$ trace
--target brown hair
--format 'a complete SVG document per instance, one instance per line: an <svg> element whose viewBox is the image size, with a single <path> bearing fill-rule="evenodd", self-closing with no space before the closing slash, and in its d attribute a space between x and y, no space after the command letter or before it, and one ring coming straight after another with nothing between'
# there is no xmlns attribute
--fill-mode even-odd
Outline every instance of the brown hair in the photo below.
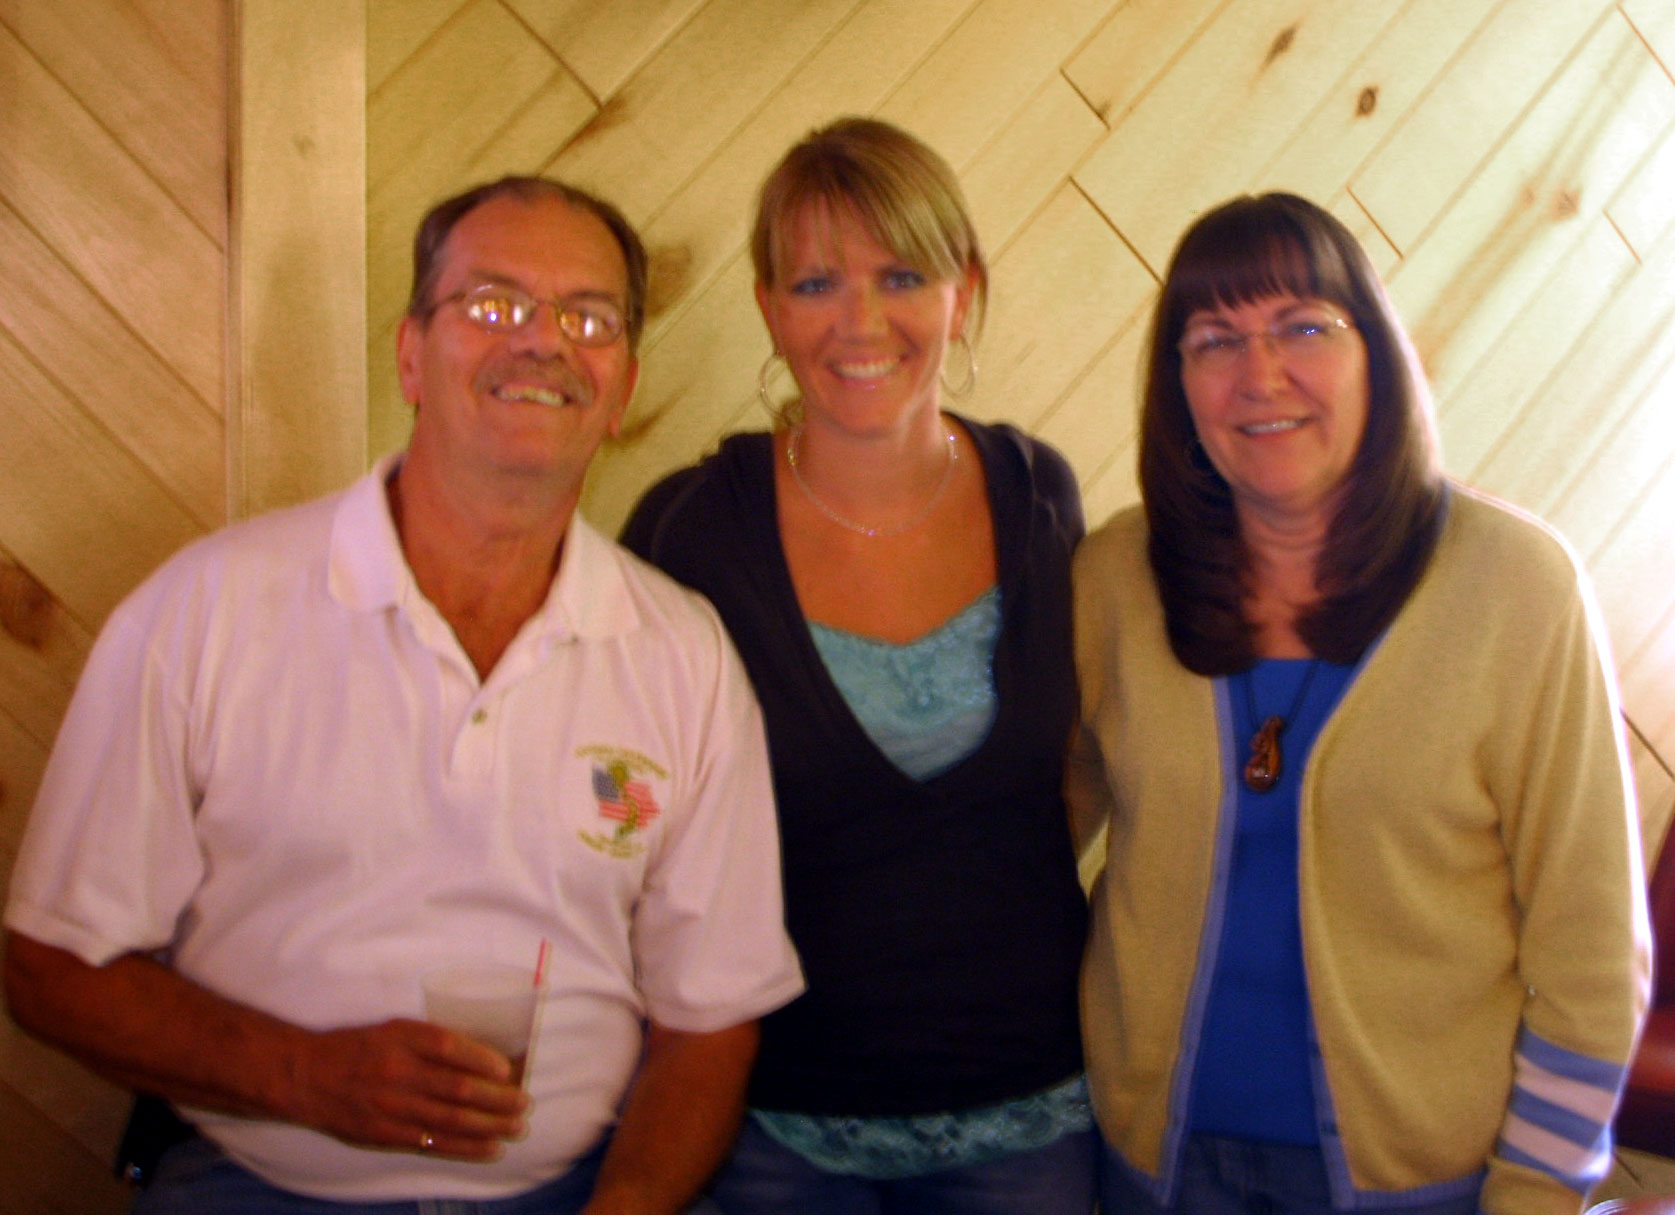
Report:
<svg viewBox="0 0 1675 1215"><path fill-rule="evenodd" d="M989 272L956 175L947 163L922 141L889 123L870 118L846 117L814 130L788 151L761 186L751 248L757 282L772 287L784 262L792 224L809 204L852 211L872 236L910 266L939 280L960 279L969 273L973 277L972 312L974 328L980 328Z"/></svg>
<svg viewBox="0 0 1675 1215"><path fill-rule="evenodd" d="M644 321L649 265L643 243L626 218L613 205L587 192L554 179L530 176L508 176L474 187L438 203L426 213L415 234L413 250L413 280L406 311L409 316L422 322L436 309L432 296L441 271L441 249L456 225L473 210L502 196L529 203L552 198L598 218L615 238L624 259L628 291L624 321L630 353L636 353Z"/></svg>
<svg viewBox="0 0 1675 1215"><path fill-rule="evenodd" d="M1213 468L1198 441L1182 385L1178 340L1192 312L1284 293L1327 300L1349 314L1367 351L1368 411L1365 429L1319 560L1317 578L1322 598L1298 620L1298 632L1313 653L1339 664L1355 661L1393 619L1426 567L1442 525L1444 486L1428 391L1416 355L1366 255L1348 229L1327 211L1295 194L1271 193L1235 198L1201 217L1184 235L1172 258L1153 317L1140 428L1140 480L1150 533L1149 551L1173 650L1184 666L1203 675L1223 675L1246 669L1255 659L1254 630L1242 611L1248 556L1239 530L1230 486Z"/></svg>

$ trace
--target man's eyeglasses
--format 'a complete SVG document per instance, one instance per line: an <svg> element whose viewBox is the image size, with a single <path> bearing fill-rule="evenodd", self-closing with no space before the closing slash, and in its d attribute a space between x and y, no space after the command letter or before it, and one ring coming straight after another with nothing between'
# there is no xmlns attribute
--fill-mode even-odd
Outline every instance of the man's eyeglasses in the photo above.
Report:
<svg viewBox="0 0 1675 1215"><path fill-rule="evenodd" d="M600 347L614 343L624 333L625 321L621 308L609 298L591 294L577 294L549 300L541 300L516 287L498 284L483 284L445 297L436 302L436 307L458 301L467 319L486 331L502 334L514 332L528 324L543 303L552 303L560 330L571 341L581 346Z"/></svg>
<svg viewBox="0 0 1675 1215"><path fill-rule="evenodd" d="M1280 358L1294 364L1306 363L1325 355L1344 332L1355 328L1350 320L1334 315L1310 313L1302 316L1289 316L1253 333L1208 324L1198 325L1188 329L1178 344L1184 363L1192 369L1216 371L1230 370L1242 361L1253 339L1265 339Z"/></svg>

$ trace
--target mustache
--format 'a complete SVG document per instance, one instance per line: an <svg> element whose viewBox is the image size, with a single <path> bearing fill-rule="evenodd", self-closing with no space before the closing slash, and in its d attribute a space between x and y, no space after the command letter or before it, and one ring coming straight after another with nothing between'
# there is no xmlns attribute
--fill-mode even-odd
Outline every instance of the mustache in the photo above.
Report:
<svg viewBox="0 0 1675 1215"><path fill-rule="evenodd" d="M525 356L500 358L483 366L474 378L473 389L480 393L489 393L512 381L533 385L559 394L580 406L591 405L593 395L591 385L561 358L536 359Z"/></svg>

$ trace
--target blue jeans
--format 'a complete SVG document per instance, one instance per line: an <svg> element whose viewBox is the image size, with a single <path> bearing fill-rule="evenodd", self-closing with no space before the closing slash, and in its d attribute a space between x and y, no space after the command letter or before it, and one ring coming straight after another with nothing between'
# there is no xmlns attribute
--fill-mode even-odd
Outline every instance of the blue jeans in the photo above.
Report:
<svg viewBox="0 0 1675 1215"><path fill-rule="evenodd" d="M879 1181L825 1171L776 1141L747 1116L737 1145L713 1183L708 1196L724 1215L999 1215L1092 1215L1097 1162L1096 1131L1069 1133L1042 1148L1021 1152L981 1165L951 1168L916 1177Z"/></svg>
<svg viewBox="0 0 1675 1215"><path fill-rule="evenodd" d="M1330 1215L1334 1213L1323 1156L1317 1148L1252 1142L1195 1135L1188 1140L1182 1160L1181 1173L1173 1206L1160 1206L1131 1180L1128 1170L1108 1145L1101 1144L1100 1202L1102 1215ZM1393 1215L1478 1215L1478 1195L1474 1193L1438 1202L1383 1208Z"/></svg>
<svg viewBox="0 0 1675 1215"><path fill-rule="evenodd" d="M298 1195L272 1186L228 1158L208 1139L194 1137L166 1151L149 1186L140 1193L131 1209L132 1215L576 1215L591 1195L604 1153L603 1145L582 1159L563 1175L521 1195L490 1201L441 1199L389 1202L338 1202Z"/></svg>

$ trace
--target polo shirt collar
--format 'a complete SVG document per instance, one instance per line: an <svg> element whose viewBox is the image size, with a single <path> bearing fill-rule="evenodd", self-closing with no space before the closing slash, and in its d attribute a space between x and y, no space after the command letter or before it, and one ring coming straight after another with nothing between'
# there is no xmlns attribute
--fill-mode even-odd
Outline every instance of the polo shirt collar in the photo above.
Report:
<svg viewBox="0 0 1675 1215"><path fill-rule="evenodd" d="M327 576L332 596L350 610L370 612L394 608L407 609L416 602L424 602L429 614L436 610L423 597L402 552L388 503L385 483L399 465L401 452L383 457L341 496L333 520ZM623 572L621 552L577 513L573 514L566 532L559 571L541 608L524 631L564 639L595 639L625 634L638 627L638 616Z"/></svg>

